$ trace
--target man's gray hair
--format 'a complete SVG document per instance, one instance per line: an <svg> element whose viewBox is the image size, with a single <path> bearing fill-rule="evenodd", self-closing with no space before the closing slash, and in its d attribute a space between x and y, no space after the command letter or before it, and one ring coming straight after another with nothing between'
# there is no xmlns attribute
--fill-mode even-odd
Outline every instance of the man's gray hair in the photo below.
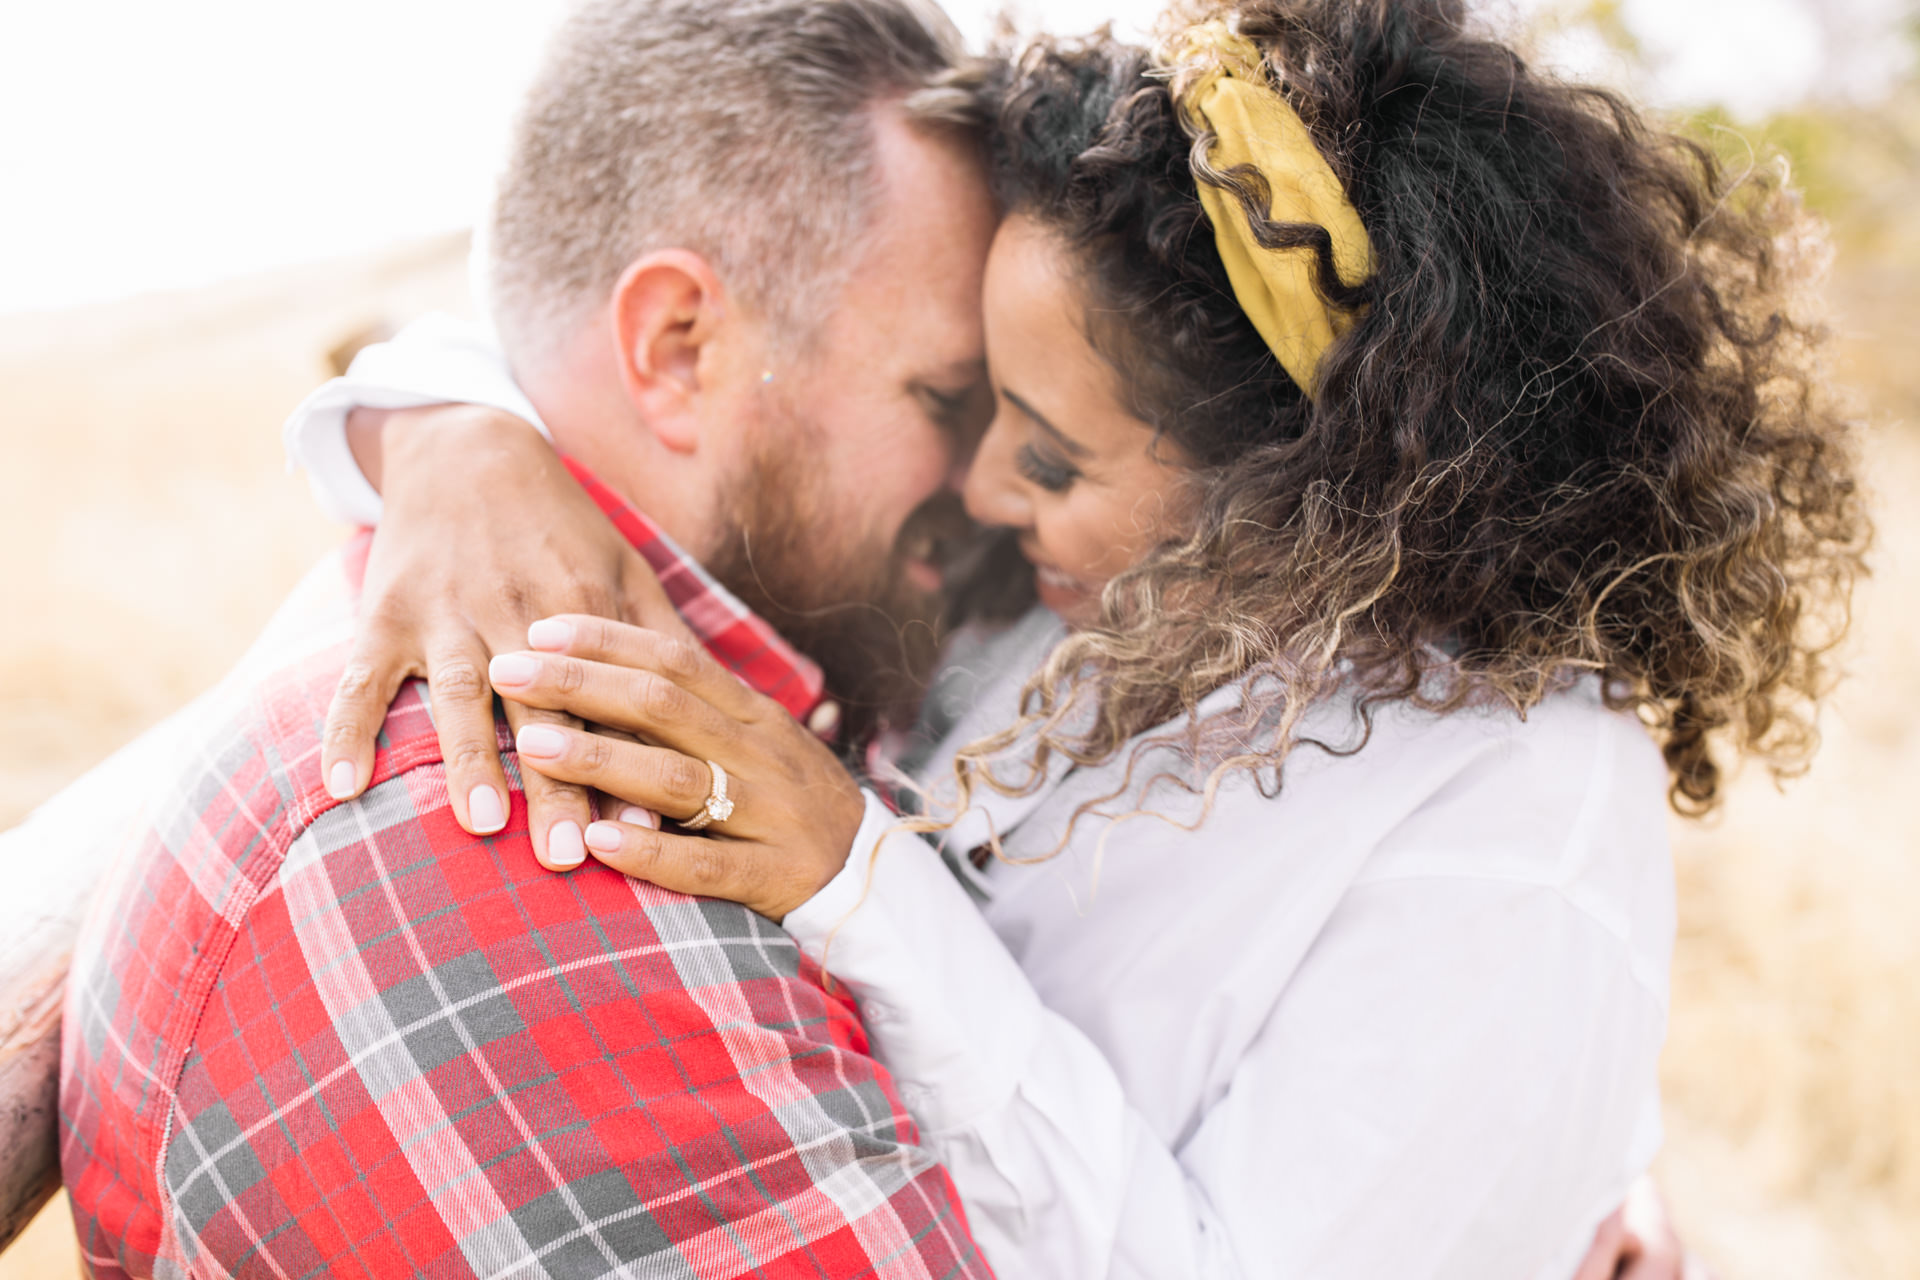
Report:
<svg viewBox="0 0 1920 1280"><path fill-rule="evenodd" d="M673 246L707 256L730 289L767 315L782 346L813 323L843 282L877 191L871 109L889 98L919 105L913 115L965 125L965 110L936 86L963 56L957 31L931 0L585 0L560 27L523 110L495 206L491 240L492 309L510 356L537 356L572 333L591 308L604 302L628 264L646 252Z"/></svg>

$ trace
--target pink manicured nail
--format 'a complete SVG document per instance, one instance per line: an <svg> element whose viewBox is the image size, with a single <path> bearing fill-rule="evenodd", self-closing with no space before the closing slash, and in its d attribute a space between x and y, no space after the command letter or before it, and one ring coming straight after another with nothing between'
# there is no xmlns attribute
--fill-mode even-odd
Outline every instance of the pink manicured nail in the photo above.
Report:
<svg viewBox="0 0 1920 1280"><path fill-rule="evenodd" d="M506 820L503 804L498 792L489 785L475 786L470 793L468 803L470 821L475 829L484 834L495 833L505 826Z"/></svg>
<svg viewBox="0 0 1920 1280"><path fill-rule="evenodd" d="M539 660L524 654L507 654L494 657L489 664L490 678L495 685L520 686L530 684L540 675L541 665Z"/></svg>
<svg viewBox="0 0 1920 1280"><path fill-rule="evenodd" d="M357 778L357 770L350 761L337 761L330 769L327 778L327 789L331 797L340 800L350 799L353 795Z"/></svg>
<svg viewBox="0 0 1920 1280"><path fill-rule="evenodd" d="M522 728L517 735L516 744L520 753L535 757L556 758L562 755L566 748L566 737L561 731L547 726L531 725Z"/></svg>
<svg viewBox="0 0 1920 1280"><path fill-rule="evenodd" d="M575 630L572 624L561 619L548 618L536 621L528 626L527 643L531 648L550 651L561 651L570 646L574 638Z"/></svg>
<svg viewBox="0 0 1920 1280"><path fill-rule="evenodd" d="M621 834L615 825L605 822L594 822L587 827L584 834L585 845L597 852L604 853L617 852L621 846Z"/></svg>
<svg viewBox="0 0 1920 1280"><path fill-rule="evenodd" d="M550 866L561 869L576 867L585 861L586 851L580 826L571 821L562 821L554 825L548 832L548 861Z"/></svg>
<svg viewBox="0 0 1920 1280"><path fill-rule="evenodd" d="M620 810L618 818L621 822L654 830L660 830L660 816L652 811L638 806L628 805Z"/></svg>
<svg viewBox="0 0 1920 1280"><path fill-rule="evenodd" d="M806 727L816 735L824 739L830 739L836 734L841 722L842 714L839 704L829 699L818 704L808 718Z"/></svg>

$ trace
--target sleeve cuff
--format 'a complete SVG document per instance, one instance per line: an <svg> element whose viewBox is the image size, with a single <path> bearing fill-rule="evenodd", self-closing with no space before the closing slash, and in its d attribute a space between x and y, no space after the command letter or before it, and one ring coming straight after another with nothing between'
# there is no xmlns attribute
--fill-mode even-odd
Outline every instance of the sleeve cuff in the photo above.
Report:
<svg viewBox="0 0 1920 1280"><path fill-rule="evenodd" d="M322 385L295 410L282 429L290 467L306 470L319 507L330 517L351 524L378 525L383 502L354 461L346 439L346 417L355 408L403 409L446 402L489 406L525 420L551 441L550 431L517 383L494 337L483 325L438 314L421 318L389 342L368 347L357 356L347 374Z"/></svg>
<svg viewBox="0 0 1920 1280"><path fill-rule="evenodd" d="M785 927L802 948L855 994L877 1055L894 1075L907 1108L930 1134L962 1127L1010 1102L1040 1038L1044 1010L1031 984L932 846L914 833L898 829L900 821L869 791L866 815L845 867L825 888L786 917Z"/></svg>
<svg viewBox="0 0 1920 1280"><path fill-rule="evenodd" d="M309 395L294 411L282 429L289 469L304 471L317 504L329 518L351 525L374 526L380 522L384 508L381 496L366 479L347 444L346 419L352 409L370 402L344 378L333 379Z"/></svg>
<svg viewBox="0 0 1920 1280"><path fill-rule="evenodd" d="M854 925L849 917L865 894L868 862L862 854L872 851L886 838L891 828L900 821L871 789L862 788L865 810L845 864L833 879L787 916L782 925L812 958L824 964L823 954L837 933L847 932L841 924ZM882 924L871 914L854 926L856 933L870 925Z"/></svg>

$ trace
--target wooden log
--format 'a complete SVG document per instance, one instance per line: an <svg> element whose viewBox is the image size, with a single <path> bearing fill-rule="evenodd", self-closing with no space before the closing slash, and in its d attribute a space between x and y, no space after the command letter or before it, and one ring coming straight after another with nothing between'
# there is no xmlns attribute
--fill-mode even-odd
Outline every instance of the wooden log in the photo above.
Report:
<svg viewBox="0 0 1920 1280"><path fill-rule="evenodd" d="M21 946L9 935L5 950L26 952L17 971L8 955L0 989L0 1249L21 1232L60 1185L56 1143L56 1114L59 1053L59 1014L68 957L55 929L39 929Z"/></svg>
<svg viewBox="0 0 1920 1280"><path fill-rule="evenodd" d="M85 883L75 872L78 859L56 855L37 819L0 837L0 1248L21 1231L59 1185L56 1132L60 1013L73 941L86 900Z"/></svg>

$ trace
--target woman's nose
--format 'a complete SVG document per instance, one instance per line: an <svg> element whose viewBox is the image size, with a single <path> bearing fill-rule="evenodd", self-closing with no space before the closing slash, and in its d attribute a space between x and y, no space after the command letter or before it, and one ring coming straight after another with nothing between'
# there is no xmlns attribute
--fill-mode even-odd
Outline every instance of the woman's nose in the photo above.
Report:
<svg viewBox="0 0 1920 1280"><path fill-rule="evenodd" d="M1023 528L1031 523L1032 509L1024 490L1024 481L1015 467L1010 435L996 418L985 434L966 474L962 494L967 511L974 520L983 525Z"/></svg>

